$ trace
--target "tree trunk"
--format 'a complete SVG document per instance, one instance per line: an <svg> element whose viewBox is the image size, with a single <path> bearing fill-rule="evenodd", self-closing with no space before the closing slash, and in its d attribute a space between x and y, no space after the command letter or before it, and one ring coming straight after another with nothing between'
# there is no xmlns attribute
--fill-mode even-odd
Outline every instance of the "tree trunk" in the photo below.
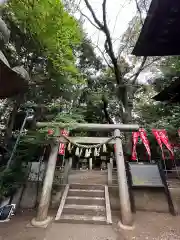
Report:
<svg viewBox="0 0 180 240"><path fill-rule="evenodd" d="M32 123L32 129L36 129L36 123L38 120L39 122L42 116L43 118L44 106L44 105L38 104L35 109L34 116Z"/></svg>
<svg viewBox="0 0 180 240"><path fill-rule="evenodd" d="M132 145L132 133L128 133L128 131L125 135L126 142L125 147L126 158L129 159L131 157ZM126 110L126 121L123 122L126 124L128 124L126 123L131 124L132 122L132 108L130 105Z"/></svg>
<svg viewBox="0 0 180 240"><path fill-rule="evenodd" d="M130 88L126 86L125 86L122 93L122 89L120 92L120 87L117 95L117 96L119 100L120 109L122 109L122 105L124 109L120 112L120 116L123 124L131 124L132 122L132 117L133 103L134 91ZM131 138L132 134L130 133L125 133L125 138L126 142L124 151L125 155L125 160L126 160L130 159L131 155L132 145L132 140Z"/></svg>
<svg viewBox="0 0 180 240"><path fill-rule="evenodd" d="M8 123L5 134L4 143L5 146L8 145L10 138L11 140L13 128L15 122L15 118L18 110L20 106L20 100L19 98L14 101L14 102L12 111L9 117Z"/></svg>
<svg viewBox="0 0 180 240"><path fill-rule="evenodd" d="M126 124L132 124L133 122L132 116L133 104L134 94L134 90L131 88L126 88L125 100L124 104L125 112L124 110L123 123ZM126 160L129 160L131 158L132 144L132 133L126 133L125 136L126 141L125 148Z"/></svg>

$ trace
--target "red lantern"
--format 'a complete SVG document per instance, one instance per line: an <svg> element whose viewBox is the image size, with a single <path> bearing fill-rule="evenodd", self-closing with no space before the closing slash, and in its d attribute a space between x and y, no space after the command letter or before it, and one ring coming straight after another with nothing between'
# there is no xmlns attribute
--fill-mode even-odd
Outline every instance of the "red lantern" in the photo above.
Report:
<svg viewBox="0 0 180 240"><path fill-rule="evenodd" d="M51 129L48 130L48 135L53 135L54 133L55 132Z"/></svg>

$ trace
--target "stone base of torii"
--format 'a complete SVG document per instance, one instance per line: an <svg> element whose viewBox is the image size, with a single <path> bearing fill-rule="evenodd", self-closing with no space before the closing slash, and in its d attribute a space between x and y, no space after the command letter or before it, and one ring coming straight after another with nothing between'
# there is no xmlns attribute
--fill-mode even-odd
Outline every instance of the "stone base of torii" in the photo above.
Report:
<svg viewBox="0 0 180 240"><path fill-rule="evenodd" d="M61 129L70 127L74 129L78 129L90 131L114 131L114 137L116 146L115 157L116 155L117 174L118 178L119 198L120 210L121 208L120 215L120 219L119 226L126 229L131 229L133 226L133 218L131 208L129 193L127 180L126 175L125 163L124 158L122 145L121 138L121 131L126 132L137 131L140 127L137 125L115 124L77 124L71 125L59 123L38 123L37 126L40 127L47 127L57 126ZM48 213L51 197L51 192L52 188L55 169L59 145L59 140L55 140L52 146L51 151L49 158L45 177L42 190L40 202L38 207L37 216L31 222L33 226L40 227L47 227L48 223L52 220L48 215Z"/></svg>

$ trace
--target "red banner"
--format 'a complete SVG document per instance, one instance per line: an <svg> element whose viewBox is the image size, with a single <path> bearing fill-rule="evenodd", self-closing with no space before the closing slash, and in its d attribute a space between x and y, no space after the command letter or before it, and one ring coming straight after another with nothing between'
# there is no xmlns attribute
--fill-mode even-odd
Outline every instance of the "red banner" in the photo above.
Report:
<svg viewBox="0 0 180 240"><path fill-rule="evenodd" d="M162 153L162 157L165 161L165 158L163 150L162 144L164 144L170 152L171 156L171 159L174 159L174 154L173 149L170 143L169 142L169 141L166 130L160 130L152 129L152 133L153 133L161 149Z"/></svg>
<svg viewBox="0 0 180 240"><path fill-rule="evenodd" d="M135 161L137 160L137 157L136 146L138 142L138 137L139 139L140 133L138 132L133 132L132 135L133 143L132 154L131 159Z"/></svg>
<svg viewBox="0 0 180 240"><path fill-rule="evenodd" d="M147 134L145 130L142 128L140 129L139 130L139 134L142 141L147 151L149 158L150 161L151 159L151 155L150 146L149 142L147 138Z"/></svg>
<svg viewBox="0 0 180 240"><path fill-rule="evenodd" d="M59 155L65 155L65 144L64 143L60 143L59 146L59 152L58 150ZM67 130L63 129L62 131L61 129L61 134L65 136L68 136L69 134L69 132Z"/></svg>
<svg viewBox="0 0 180 240"><path fill-rule="evenodd" d="M180 138L180 129L178 129L178 134Z"/></svg>
<svg viewBox="0 0 180 240"><path fill-rule="evenodd" d="M174 153L171 145L168 138L166 130L162 130L158 132L160 133L159 134L161 137L162 144L163 142L164 144L167 148L169 151L171 155L171 159L174 159Z"/></svg>

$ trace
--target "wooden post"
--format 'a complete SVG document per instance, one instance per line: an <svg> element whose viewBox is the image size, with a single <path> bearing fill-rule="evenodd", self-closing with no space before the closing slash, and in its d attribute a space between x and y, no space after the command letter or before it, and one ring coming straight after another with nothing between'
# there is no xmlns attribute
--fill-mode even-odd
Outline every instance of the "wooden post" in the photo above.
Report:
<svg viewBox="0 0 180 240"><path fill-rule="evenodd" d="M125 163L123 153L122 144L120 136L120 130L118 129L117 128L114 132L114 133L116 140L116 149L115 153L116 155L117 173L118 178L119 196L120 203L121 219L121 223L119 223L123 226L131 227L133 224L133 220L132 216L130 200L129 195L127 180L126 174Z"/></svg>
<svg viewBox="0 0 180 240"><path fill-rule="evenodd" d="M112 164L110 163L108 163L108 185L112 185Z"/></svg>
<svg viewBox="0 0 180 240"><path fill-rule="evenodd" d="M92 158L89 158L89 170L92 170Z"/></svg>
<svg viewBox="0 0 180 240"><path fill-rule="evenodd" d="M51 193L54 175L56 165L58 149L59 148L59 144L57 141L52 147L48 162L47 167L46 173L43 185L40 202L38 208L38 210L36 218L32 220L32 225L33 225L38 227L47 226L49 222L51 219L52 218L48 217L48 211L50 203L51 197Z"/></svg>

